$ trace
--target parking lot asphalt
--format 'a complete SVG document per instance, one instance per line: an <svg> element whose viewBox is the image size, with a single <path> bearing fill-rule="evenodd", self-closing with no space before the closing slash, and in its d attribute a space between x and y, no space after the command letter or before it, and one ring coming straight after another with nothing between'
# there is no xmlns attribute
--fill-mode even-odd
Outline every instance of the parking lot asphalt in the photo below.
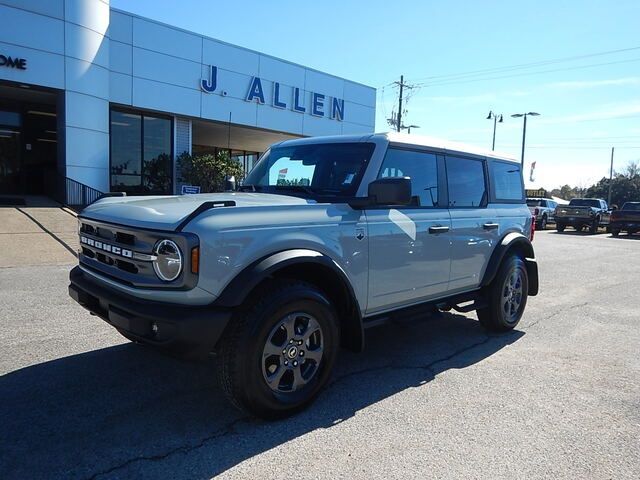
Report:
<svg viewBox="0 0 640 480"><path fill-rule="evenodd" d="M198 479L203 478L341 478L608 479L640 479L640 237L538 232L534 242L541 275L541 295L530 299L523 319L515 331L502 335L486 335L472 315L440 314L425 319L388 325L368 331L366 352L359 354L342 352L332 383L311 408L294 418L272 423L246 418L227 404L213 377L213 362L193 363L168 357L124 340L112 329L73 303L66 294L69 265L0 268L0 479L66 478L71 479L144 478Z"/></svg>

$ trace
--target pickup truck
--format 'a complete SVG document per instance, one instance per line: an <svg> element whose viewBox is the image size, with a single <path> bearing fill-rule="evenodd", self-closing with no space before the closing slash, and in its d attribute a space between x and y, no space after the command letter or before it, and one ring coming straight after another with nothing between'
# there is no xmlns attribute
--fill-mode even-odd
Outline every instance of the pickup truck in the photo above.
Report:
<svg viewBox="0 0 640 480"><path fill-rule="evenodd" d="M617 236L621 231L625 231L630 234L640 231L640 202L625 202L621 209L613 211L611 215L610 226L610 231L613 236Z"/></svg>
<svg viewBox="0 0 640 480"><path fill-rule="evenodd" d="M536 227L537 230L545 230L548 223L554 221L555 207L556 209L557 204L554 200L545 198L527 198L526 202L533 217L535 217Z"/></svg>
<svg viewBox="0 0 640 480"><path fill-rule="evenodd" d="M589 232L593 234L597 233L598 227L603 226L609 229L610 215L610 211L606 201L602 199L590 198L577 198L570 200L569 205L561 205L556 208L555 212L556 228L558 232L563 232L567 226L571 226L578 231L582 231L585 227L589 228Z"/></svg>

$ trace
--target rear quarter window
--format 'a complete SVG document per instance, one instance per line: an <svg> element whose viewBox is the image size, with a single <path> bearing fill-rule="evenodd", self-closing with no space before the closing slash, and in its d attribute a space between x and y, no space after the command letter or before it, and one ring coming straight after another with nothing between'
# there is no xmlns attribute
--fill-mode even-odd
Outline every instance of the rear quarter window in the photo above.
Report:
<svg viewBox="0 0 640 480"><path fill-rule="evenodd" d="M499 161L494 160L489 163L489 171L493 196L496 201L519 202L524 202L524 191L520 165L516 163Z"/></svg>

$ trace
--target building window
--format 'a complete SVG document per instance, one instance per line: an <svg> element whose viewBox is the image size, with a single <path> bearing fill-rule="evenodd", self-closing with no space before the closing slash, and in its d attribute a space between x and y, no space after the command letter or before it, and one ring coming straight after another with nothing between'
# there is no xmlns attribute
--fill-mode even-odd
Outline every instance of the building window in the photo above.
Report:
<svg viewBox="0 0 640 480"><path fill-rule="evenodd" d="M111 114L110 154L111 168L111 191L122 191L132 194L172 194L173 161L172 156L172 118L127 111L112 109Z"/></svg>

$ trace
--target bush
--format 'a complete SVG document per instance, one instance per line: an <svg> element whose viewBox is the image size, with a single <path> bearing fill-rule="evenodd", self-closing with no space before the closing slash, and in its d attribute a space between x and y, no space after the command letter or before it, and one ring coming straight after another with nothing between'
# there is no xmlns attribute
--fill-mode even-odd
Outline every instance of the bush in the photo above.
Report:
<svg viewBox="0 0 640 480"><path fill-rule="evenodd" d="M225 187L225 180L229 177L234 175L237 179L241 177L243 173L242 165L237 161L231 158L229 152L225 151L219 151L215 155L211 154L199 155L192 155L187 152L182 153L177 160L179 171L179 181L183 183L200 187L202 193L219 192L224 191Z"/></svg>

